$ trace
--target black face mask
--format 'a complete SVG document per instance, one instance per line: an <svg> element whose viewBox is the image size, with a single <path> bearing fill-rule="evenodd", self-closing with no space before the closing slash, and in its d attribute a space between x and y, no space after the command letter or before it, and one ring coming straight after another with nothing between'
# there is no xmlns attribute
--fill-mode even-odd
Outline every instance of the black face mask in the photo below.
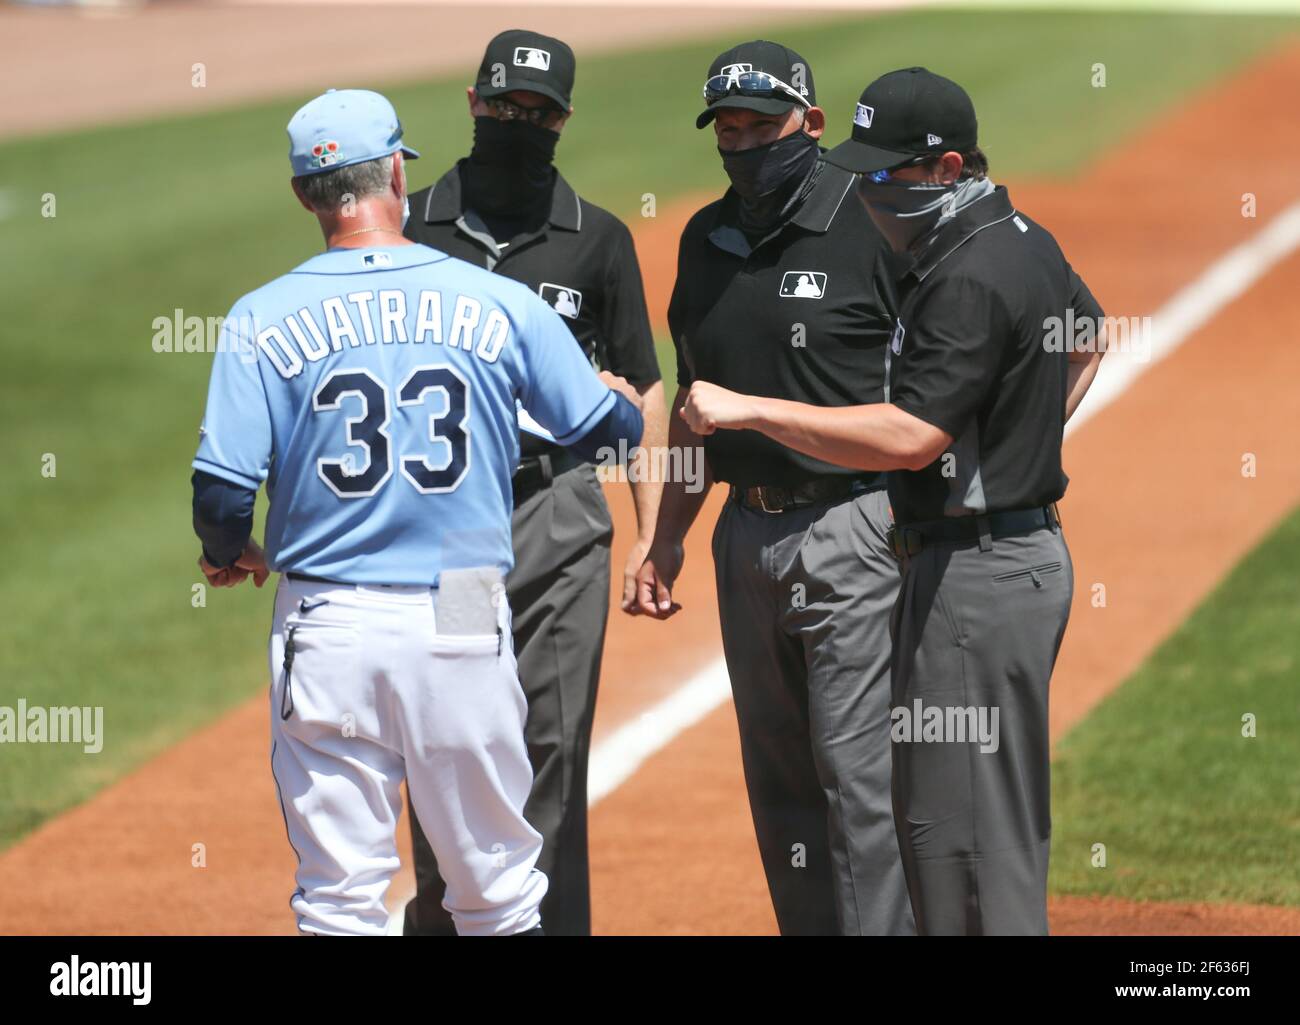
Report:
<svg viewBox="0 0 1300 1025"><path fill-rule="evenodd" d="M804 181L819 155L817 140L801 130L766 145L739 151L719 150L724 168L735 190L745 202L754 203L773 195L785 185Z"/></svg>
<svg viewBox="0 0 1300 1025"><path fill-rule="evenodd" d="M554 179L553 158L560 133L523 121L502 121L490 116L475 116L473 148L463 176L467 205L482 212L500 214L525 214L548 203Z"/></svg>

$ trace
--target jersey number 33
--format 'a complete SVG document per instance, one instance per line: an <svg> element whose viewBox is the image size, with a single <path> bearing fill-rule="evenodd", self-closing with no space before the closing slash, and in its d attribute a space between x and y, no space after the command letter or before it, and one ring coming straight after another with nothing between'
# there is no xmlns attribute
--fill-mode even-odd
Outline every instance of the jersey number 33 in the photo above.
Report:
<svg viewBox="0 0 1300 1025"><path fill-rule="evenodd" d="M388 482L393 472L390 395L388 387L365 369L337 370L327 376L313 395L313 410L317 415L341 411L344 398L355 397L360 400L360 415L346 417L347 445L361 454L361 461L350 450L340 458L318 458L317 475L340 498L370 497ZM423 495L454 491L464 478L470 466L470 383L446 363L414 367L397 390L397 406L434 405L428 421L428 440L434 447L421 454L408 454L400 457L401 475Z"/></svg>

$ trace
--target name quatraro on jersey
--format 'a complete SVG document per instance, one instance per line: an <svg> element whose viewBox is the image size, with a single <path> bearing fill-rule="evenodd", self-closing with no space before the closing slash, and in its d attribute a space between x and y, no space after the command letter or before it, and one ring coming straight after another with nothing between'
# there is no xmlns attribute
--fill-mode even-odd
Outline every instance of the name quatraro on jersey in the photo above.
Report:
<svg viewBox="0 0 1300 1025"><path fill-rule="evenodd" d="M290 379L300 374L308 363L318 362L345 349L380 344L430 344L468 351L488 363L495 363L510 337L510 322L501 310L490 307L485 311L481 300L461 294L445 305L442 292L422 289L411 311L407 291L396 289L374 291L358 291L330 297L285 316L280 322L257 333L256 344L282 378ZM444 305L451 311L444 322Z"/></svg>

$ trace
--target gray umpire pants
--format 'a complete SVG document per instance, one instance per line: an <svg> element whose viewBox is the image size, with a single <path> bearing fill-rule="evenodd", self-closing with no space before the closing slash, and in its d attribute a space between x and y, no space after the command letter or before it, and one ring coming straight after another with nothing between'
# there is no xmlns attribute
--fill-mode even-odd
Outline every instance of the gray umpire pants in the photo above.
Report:
<svg viewBox="0 0 1300 1025"><path fill-rule="evenodd" d="M898 566L887 546L888 508L884 491L874 491L829 504L777 514L754 511L728 500L714 529L713 544L724 647L739 726L744 771L756 836L781 934L905 935L915 933L890 802L889 681L889 617L899 586Z"/></svg>
<svg viewBox="0 0 1300 1025"><path fill-rule="evenodd" d="M542 927L548 935L589 935L591 930L588 854L587 769L599 673L610 598L610 553L613 525L593 466L584 464L560 475L515 507L512 524L515 566L507 581L519 678L528 702L525 736L535 779L524 810L525 818L544 838L537 866L550 882L541 906ZM414 815L411 819L418 895L407 905L404 935L456 935L450 916L441 905L446 890L431 848Z"/></svg>
<svg viewBox="0 0 1300 1025"><path fill-rule="evenodd" d="M1046 891L1050 840L1049 681L1068 620L1074 571L1061 530L1044 528L1031 533L962 544L936 543L905 559L902 586L893 620L892 700L895 709L906 709L908 721L896 720L892 747L894 810L918 932L924 935L1047 934ZM941 708L946 725L927 737L917 719L936 721L930 708ZM996 727L977 740L957 739L977 722Z"/></svg>

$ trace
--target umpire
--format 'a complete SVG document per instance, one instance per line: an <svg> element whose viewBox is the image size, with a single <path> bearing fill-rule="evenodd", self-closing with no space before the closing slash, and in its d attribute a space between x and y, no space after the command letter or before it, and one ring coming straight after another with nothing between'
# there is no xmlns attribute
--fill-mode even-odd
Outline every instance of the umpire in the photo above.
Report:
<svg viewBox="0 0 1300 1025"><path fill-rule="evenodd" d="M900 578L886 541L888 514L883 478L806 456L751 430L705 438L709 478L731 486L712 539L724 648L738 720L746 782L760 852L780 931L791 934L911 934L914 930L889 800L888 621ZM775 42L757 41L739 45L712 61L697 127L712 125L730 188L722 198L697 212L684 230L668 319L678 356L677 412L694 382L711 381L744 391L834 407L884 401L887 344L895 315L889 252L853 194L854 176L821 160L818 142L826 125L808 65L797 53ZM670 593L683 561L682 540L706 497L673 480L666 484L654 544L638 578L641 612L661 619L675 613ZM676 415L670 424L670 446L698 443Z"/></svg>
<svg viewBox="0 0 1300 1025"><path fill-rule="evenodd" d="M918 932L925 934L1045 934L1050 821L1048 686L1069 613L1074 573L1055 507L1067 487L1060 459L1064 421L1087 390L1102 354L1091 345L1065 353L1047 339L1067 323L1101 325L1102 312L1049 233L1013 207L1006 189L990 182L970 98L957 84L918 67L887 74L867 87L857 107L852 138L827 155L827 161L863 175L858 192L881 233L911 262L900 283L901 308L892 344L889 402L833 411L695 385L684 414L696 430L755 429L802 452L846 466L889 471L889 494L897 524L892 540L904 574L893 618L892 723L895 815Z"/></svg>
<svg viewBox="0 0 1300 1025"><path fill-rule="evenodd" d="M642 446L662 447L665 428L663 393L637 260L628 228L610 213L580 198L553 166L554 150L570 114L576 60L570 48L560 40L529 31L511 29L490 40L474 86L467 90L474 127L473 150L431 187L411 195L407 237L526 284L565 318L575 338L594 365L627 379L643 398L646 424ZM559 446L521 410L521 462L514 478L514 569L507 581L520 679L528 701L526 737L535 778L524 816L544 837L538 866L551 881L541 909L548 935L590 934L587 834L587 762L609 602L612 523L594 467ZM412 816L417 894L406 908L405 934L455 934L449 914L441 907L445 888L429 845ZM624 568L623 605L629 608L635 596L635 574L650 544L662 484L642 479L631 482L639 533Z"/></svg>

